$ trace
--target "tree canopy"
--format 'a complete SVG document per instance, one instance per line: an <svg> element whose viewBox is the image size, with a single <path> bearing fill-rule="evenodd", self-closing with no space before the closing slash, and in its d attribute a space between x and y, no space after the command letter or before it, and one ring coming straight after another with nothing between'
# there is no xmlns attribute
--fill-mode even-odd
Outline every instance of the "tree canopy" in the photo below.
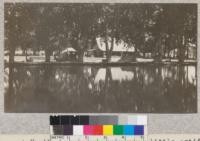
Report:
<svg viewBox="0 0 200 141"><path fill-rule="evenodd" d="M135 47L136 52L145 53L149 52L153 54L153 57L162 58L166 53L174 49L179 50L179 60L183 60L187 44L188 43L192 43L197 44L197 5L193 4L122 4L116 3L112 4L98 3L79 3L57 4L42 4L36 3L32 4L12 3L7 3L5 6L5 49L8 49L10 53L10 61L14 62L14 53L17 48L25 49L30 48L34 50L45 50L46 61L49 62L53 51L58 51L68 44L78 51L78 55L79 61L83 61L84 52L88 49L89 44L95 44L96 37L100 37L105 41L106 47L106 53L107 61L109 61L112 55L113 46L114 42L124 42ZM111 42L111 47L108 47L108 42Z"/></svg>

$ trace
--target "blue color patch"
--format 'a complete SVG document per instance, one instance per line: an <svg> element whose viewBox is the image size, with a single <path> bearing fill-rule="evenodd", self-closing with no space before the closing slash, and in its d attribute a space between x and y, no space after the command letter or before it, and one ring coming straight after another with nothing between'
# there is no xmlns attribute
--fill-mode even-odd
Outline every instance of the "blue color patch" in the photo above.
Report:
<svg viewBox="0 0 200 141"><path fill-rule="evenodd" d="M124 135L134 135L134 126L132 125L124 125Z"/></svg>
<svg viewBox="0 0 200 141"><path fill-rule="evenodd" d="M135 125L134 128L134 134L137 135L144 135L144 126L142 125Z"/></svg>

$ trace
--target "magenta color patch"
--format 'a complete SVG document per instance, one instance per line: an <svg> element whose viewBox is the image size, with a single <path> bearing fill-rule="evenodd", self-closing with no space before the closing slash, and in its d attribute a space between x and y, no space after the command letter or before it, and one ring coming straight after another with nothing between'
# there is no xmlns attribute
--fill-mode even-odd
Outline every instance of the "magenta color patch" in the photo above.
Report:
<svg viewBox="0 0 200 141"><path fill-rule="evenodd" d="M84 132L83 130L84 135L93 135L93 126L89 125L84 125Z"/></svg>

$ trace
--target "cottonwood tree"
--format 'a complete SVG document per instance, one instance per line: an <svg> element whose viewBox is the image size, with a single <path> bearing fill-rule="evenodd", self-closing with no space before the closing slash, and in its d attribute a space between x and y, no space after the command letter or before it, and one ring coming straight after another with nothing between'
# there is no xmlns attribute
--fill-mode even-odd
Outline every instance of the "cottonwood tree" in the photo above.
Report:
<svg viewBox="0 0 200 141"><path fill-rule="evenodd" d="M93 4L70 4L66 6L65 7L64 13L65 25L65 29L66 35L70 42L73 48L76 49L76 50L78 54L78 60L79 62L83 62L83 59L84 53L88 48L89 44L94 40L96 39L96 29L98 13L98 9L97 5Z"/></svg>
<svg viewBox="0 0 200 141"><path fill-rule="evenodd" d="M63 31L64 31L63 29L64 21L62 16L63 10L62 6L58 5L54 6L56 5L48 4L50 5L42 5L38 6L36 11L37 13L36 28L36 36L38 45L42 46L42 47L45 51L45 60L46 62L50 62L50 57L52 54L53 50L55 50L55 48L58 50L61 44L61 40L65 38Z"/></svg>
<svg viewBox="0 0 200 141"><path fill-rule="evenodd" d="M135 57L139 55L139 53L141 53L145 54L146 52L150 52L152 49L152 41L149 40L153 38L151 34L153 32L151 31L156 19L159 12L160 8L155 5L149 5L133 4L135 5L130 5L122 6L121 10L123 11L120 20L120 32L121 36L120 37L127 43L131 46L134 46L135 48Z"/></svg>
<svg viewBox="0 0 200 141"><path fill-rule="evenodd" d="M120 32L120 26L119 22L120 16L120 6L117 4L103 4L99 6L101 12L98 18L97 29L97 37L100 37L104 41L106 49L106 62L109 62L111 59L112 53L114 46L115 43L118 43L123 40L121 40L119 30Z"/></svg>
<svg viewBox="0 0 200 141"><path fill-rule="evenodd" d="M178 56L180 61L184 60L185 53L188 49L187 44L191 42L196 44L197 37L196 33L197 27L197 7L189 4L178 5L152 4L98 4L89 3L85 4L68 4L64 5L58 4L5 4L5 49L9 48L10 54L10 62L14 62L15 49L20 46L23 50L27 50L27 48L36 49L35 46L41 47L45 52L45 61L50 63L50 57L53 51L60 51L70 45L77 50L79 62L83 62L83 57L85 52L90 47L91 41L94 45L97 36L104 40L106 51L106 61L109 62L111 60L114 44L124 42L128 44L128 47L134 46L136 53L132 56L136 57L139 53L143 53L150 52L154 58L162 59L163 55L168 54L168 58L171 50L178 49Z"/></svg>
<svg viewBox="0 0 200 141"><path fill-rule="evenodd" d="M176 5L159 5L162 7L162 11L160 14L158 19L157 19L153 33L157 41L157 49L162 51L161 47L162 43L166 49L163 49L168 51L166 52L169 52L176 49L178 50L178 58L180 62L183 62L185 57L186 46L189 40L190 40L195 43L196 38L197 20L197 7L193 5L189 4L182 4L178 5L174 4ZM162 40L166 40L166 36L167 34L168 41L168 45L166 45L166 42L161 42Z"/></svg>
<svg viewBox="0 0 200 141"><path fill-rule="evenodd" d="M26 49L28 48L32 39L31 38L31 31L33 31L32 24L32 20L30 16L30 12L28 7L24 4L14 3L10 4L5 4L5 49L8 49L9 51L9 62L12 63L14 62L14 58L16 49L21 47L22 49Z"/></svg>

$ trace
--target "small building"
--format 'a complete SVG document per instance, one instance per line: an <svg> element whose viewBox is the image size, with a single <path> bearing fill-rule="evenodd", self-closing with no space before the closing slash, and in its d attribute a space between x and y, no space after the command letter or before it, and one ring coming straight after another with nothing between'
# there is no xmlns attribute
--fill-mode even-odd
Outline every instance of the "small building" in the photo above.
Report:
<svg viewBox="0 0 200 141"><path fill-rule="evenodd" d="M57 61L73 61L77 60L77 52L74 48L70 47L68 47L62 51L59 53L59 52L54 54L54 59Z"/></svg>
<svg viewBox="0 0 200 141"><path fill-rule="evenodd" d="M128 45L128 44L121 40L120 42L116 42L116 39L114 39L114 43L112 53L112 55L122 56L124 54L134 54L135 52L135 47L133 46ZM101 38L96 38L97 45L99 50L105 53L106 51L106 45L103 39ZM108 46L110 50L111 47L111 39L109 39Z"/></svg>

